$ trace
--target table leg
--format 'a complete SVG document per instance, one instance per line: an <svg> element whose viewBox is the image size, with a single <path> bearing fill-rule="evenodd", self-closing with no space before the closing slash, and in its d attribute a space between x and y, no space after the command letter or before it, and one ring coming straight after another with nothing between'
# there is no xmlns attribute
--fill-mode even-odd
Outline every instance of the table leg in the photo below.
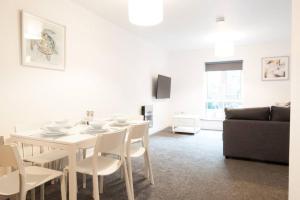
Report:
<svg viewBox="0 0 300 200"><path fill-rule="evenodd" d="M76 148L74 147L72 147L69 152L69 200L77 200L77 183L76 166Z"/></svg>
<svg viewBox="0 0 300 200"><path fill-rule="evenodd" d="M195 135L197 131L196 125L197 127L197 122L195 118L194 120L194 131Z"/></svg>
<svg viewBox="0 0 300 200"><path fill-rule="evenodd" d="M84 179L82 180L83 182L83 189L86 189L86 174L81 175L84 176L82 178ZM83 155L82 154L84 160L86 157L87 149L83 149L82 153Z"/></svg>
<svg viewBox="0 0 300 200"><path fill-rule="evenodd" d="M175 120L173 120L172 125L172 133L175 133Z"/></svg>

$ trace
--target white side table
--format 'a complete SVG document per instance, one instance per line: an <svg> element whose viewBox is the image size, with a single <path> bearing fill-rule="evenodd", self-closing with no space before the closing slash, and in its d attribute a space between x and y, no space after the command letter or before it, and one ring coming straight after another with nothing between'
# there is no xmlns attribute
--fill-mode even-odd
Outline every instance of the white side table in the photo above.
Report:
<svg viewBox="0 0 300 200"><path fill-rule="evenodd" d="M189 133L193 134L197 133L200 129L199 124L200 120L200 116L196 115L186 114L179 114L173 116L172 131L173 133L178 132L185 133Z"/></svg>

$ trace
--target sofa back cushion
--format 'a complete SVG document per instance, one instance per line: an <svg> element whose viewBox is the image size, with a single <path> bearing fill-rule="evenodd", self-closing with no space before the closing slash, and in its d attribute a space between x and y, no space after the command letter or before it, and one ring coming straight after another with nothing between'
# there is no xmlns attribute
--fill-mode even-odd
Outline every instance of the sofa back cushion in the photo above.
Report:
<svg viewBox="0 0 300 200"><path fill-rule="evenodd" d="M290 120L290 107L284 107L272 106L271 109L271 120L274 121L284 121L289 122Z"/></svg>
<svg viewBox="0 0 300 200"><path fill-rule="evenodd" d="M270 118L270 108L268 107L260 107L258 108L251 108L233 109L229 109L225 108L225 111L226 119L231 119L250 120L269 120Z"/></svg>

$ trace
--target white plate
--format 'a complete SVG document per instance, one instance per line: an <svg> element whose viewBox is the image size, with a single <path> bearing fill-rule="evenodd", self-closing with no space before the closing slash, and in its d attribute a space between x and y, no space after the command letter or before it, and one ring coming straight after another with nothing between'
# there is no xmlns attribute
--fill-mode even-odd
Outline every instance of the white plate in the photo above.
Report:
<svg viewBox="0 0 300 200"><path fill-rule="evenodd" d="M57 131L53 131L46 128L42 128L40 129L44 132L42 133L50 134L54 134L61 133L63 132L59 130Z"/></svg>
<svg viewBox="0 0 300 200"><path fill-rule="evenodd" d="M50 136L48 137L55 136L61 136L66 134L62 132L42 132L41 134L45 136Z"/></svg>
<svg viewBox="0 0 300 200"><path fill-rule="evenodd" d="M86 130L81 132L81 133L94 134L103 133L109 131L106 129L88 129Z"/></svg>
<svg viewBox="0 0 300 200"><path fill-rule="evenodd" d="M111 126L121 127L131 125L128 123L115 123L117 122L113 123L112 122Z"/></svg>
<svg viewBox="0 0 300 200"><path fill-rule="evenodd" d="M51 129L47 128L47 125L41 128L43 130L49 132L57 132L62 129L69 129L73 127L73 126L69 124L64 124L66 125L58 125L54 126L54 129L58 129L56 130L49 130Z"/></svg>
<svg viewBox="0 0 300 200"><path fill-rule="evenodd" d="M61 127L64 129L68 129L73 128L73 126L69 124L68 126L68 124Z"/></svg>

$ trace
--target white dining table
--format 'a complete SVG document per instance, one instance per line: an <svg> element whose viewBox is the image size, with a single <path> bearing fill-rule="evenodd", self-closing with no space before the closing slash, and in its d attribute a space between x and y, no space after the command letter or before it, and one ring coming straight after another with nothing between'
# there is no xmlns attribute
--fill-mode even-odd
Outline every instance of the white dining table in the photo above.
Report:
<svg viewBox="0 0 300 200"><path fill-rule="evenodd" d="M32 130L21 132L11 134L11 141L21 143L37 146L42 146L54 148L64 150L68 153L69 169L69 200L77 200L77 177L76 173L77 153L81 149L85 149L94 147L97 138L97 134L91 134L84 131L89 127L86 125L77 125L67 130L66 130L64 135L51 137L43 134L44 130L40 129L36 130ZM105 125L106 132L101 133L103 134L108 133L114 130L119 129L123 129L128 128L128 125L140 123L136 121L131 121L125 126L114 126L111 122Z"/></svg>

